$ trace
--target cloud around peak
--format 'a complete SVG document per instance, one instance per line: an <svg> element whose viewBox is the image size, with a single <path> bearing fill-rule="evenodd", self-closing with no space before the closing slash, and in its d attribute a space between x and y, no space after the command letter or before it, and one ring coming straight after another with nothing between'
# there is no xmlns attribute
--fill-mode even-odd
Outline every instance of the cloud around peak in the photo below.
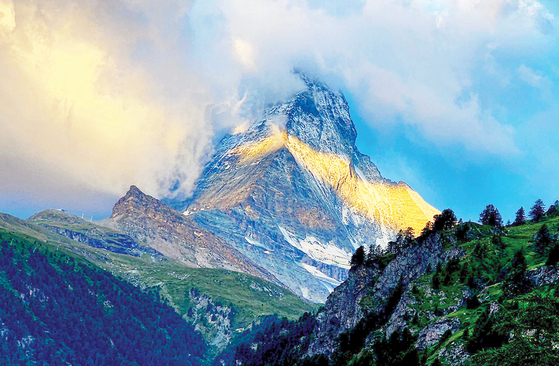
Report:
<svg viewBox="0 0 559 366"><path fill-rule="evenodd" d="M311 70L332 85L352 94L361 115L375 128L397 123L408 125L437 147L459 145L472 151L501 155L519 152L513 125L496 113L495 106L485 100L476 81L481 77L514 80L498 71L509 68L521 81L542 90L542 96L549 97L547 80L525 65L508 65L516 57L536 57L549 47L549 38L554 34L555 18L538 0L445 1L409 0L344 2L342 9L339 1L269 0L152 1L148 0L93 1L55 0L47 2L27 0L0 1L0 94L2 163L8 173L0 179L0 190L14 192L23 185L36 194L42 178L58 176L60 186L80 186L118 196L134 183L151 195L162 196L179 181L179 191L187 195L211 149L214 133L245 125L269 103L284 99L303 87L292 69ZM19 159L41 168L26 175L24 168L11 169Z"/></svg>

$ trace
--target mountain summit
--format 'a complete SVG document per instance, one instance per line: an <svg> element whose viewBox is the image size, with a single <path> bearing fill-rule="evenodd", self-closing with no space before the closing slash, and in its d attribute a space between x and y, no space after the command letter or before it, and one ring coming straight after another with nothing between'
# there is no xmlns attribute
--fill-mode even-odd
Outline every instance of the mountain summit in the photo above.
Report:
<svg viewBox="0 0 559 366"><path fill-rule="evenodd" d="M412 226L417 233L438 212L403 182L395 183L383 178L368 156L360 153L355 144L357 133L350 116L348 105L342 94L333 91L322 83L301 75L308 88L287 101L269 108L262 119L255 122L246 131L226 136L217 146L214 156L205 167L191 198L183 202L173 202L172 206L185 214L207 230L222 238L239 251L274 275L277 279L296 293L312 301L323 302L332 289L347 278L350 256L359 245L385 245L398 230Z"/></svg>

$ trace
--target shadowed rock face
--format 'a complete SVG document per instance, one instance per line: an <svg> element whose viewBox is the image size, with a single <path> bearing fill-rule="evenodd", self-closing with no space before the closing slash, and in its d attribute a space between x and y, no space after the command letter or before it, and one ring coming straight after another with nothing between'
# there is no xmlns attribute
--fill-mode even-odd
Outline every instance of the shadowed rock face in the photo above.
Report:
<svg viewBox="0 0 559 366"><path fill-rule="evenodd" d="M228 243L246 257L259 264L297 294L312 301L323 302L334 287L347 278L350 256L359 245L382 245L392 238L397 230L410 226L421 229L438 211L427 204L404 183L395 183L383 178L368 157L360 153L355 145L356 131L350 116L347 103L341 94L332 91L323 84L301 76L308 88L287 102L272 107L245 132L227 136L217 145L215 155L206 166L196 186L192 197L186 201L170 201L170 205L180 211L191 220Z"/></svg>
<svg viewBox="0 0 559 366"><path fill-rule="evenodd" d="M215 268L222 268L246 273L260 277L275 283L280 283L277 279L261 266L255 263L220 238L207 231L191 219L163 204L156 199L143 193L136 186L131 186L127 194L115 204L111 217L103 221L103 224L116 229L128 235L144 245L151 247L169 258L178 260L190 267Z"/></svg>

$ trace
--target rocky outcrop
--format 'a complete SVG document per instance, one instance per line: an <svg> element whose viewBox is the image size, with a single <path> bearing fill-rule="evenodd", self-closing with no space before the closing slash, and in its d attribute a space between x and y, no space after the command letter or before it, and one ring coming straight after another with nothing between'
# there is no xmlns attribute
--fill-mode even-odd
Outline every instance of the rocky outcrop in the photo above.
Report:
<svg viewBox="0 0 559 366"><path fill-rule="evenodd" d="M528 272L528 276L533 282L536 287L548 284L554 284L559 283L559 268L556 266L542 266Z"/></svg>
<svg viewBox="0 0 559 366"><path fill-rule="evenodd" d="M377 281L380 271L376 268L372 268L361 266L351 272L348 279L333 291L326 302L323 310L318 313L316 317L318 324L314 331L315 339L309 346L308 353L311 357L316 354L330 354L337 348L339 335L343 332L353 328L366 315L366 310L362 304L363 299L370 295L371 290Z"/></svg>
<svg viewBox="0 0 559 366"><path fill-rule="evenodd" d="M444 362L450 365L454 366L458 366L466 364L471 359L471 355L465 348L464 343L459 343L461 344L456 344L451 347L442 348L438 355L439 359L444 360Z"/></svg>
<svg viewBox="0 0 559 366"><path fill-rule="evenodd" d="M161 257L161 255L151 248L147 248L142 251L134 240L128 236L119 234L112 235L112 238L101 239L90 236L88 234L75 231L68 229L50 225L40 225L58 234L88 245L95 248L100 248L117 253L130 255L139 257L144 253L148 252L152 255Z"/></svg>
<svg viewBox="0 0 559 366"><path fill-rule="evenodd" d="M465 253L461 247L455 247L444 250L440 234L429 236L420 246L413 247L398 255L381 271L376 267L372 268L362 265L351 271L348 280L334 290L326 302L323 310L317 314L318 324L314 332L315 337L308 349L307 356L311 357L318 354L330 355L337 347L340 334L354 328L362 319L382 313L398 285L402 285L403 293L383 328L388 338L395 330L402 331L416 311L410 306L416 301L411 294L410 282L436 268L438 264L447 262L454 258L462 257ZM436 330L428 331L429 339L436 339ZM448 320L454 325L455 320Z"/></svg>
<svg viewBox="0 0 559 366"><path fill-rule="evenodd" d="M393 312L385 328L385 332L387 339L396 331L398 331L406 327L412 317L416 314L416 310L411 306L417 304L417 302L410 292L406 291L402 296L396 307Z"/></svg>
<svg viewBox="0 0 559 366"><path fill-rule="evenodd" d="M235 312L233 308L214 301L209 296L202 294L194 288L189 291L190 307L185 319L194 325L196 331L200 331L203 335L205 340L212 349L214 353L221 351L229 344L233 336L232 323Z"/></svg>
<svg viewBox="0 0 559 366"><path fill-rule="evenodd" d="M428 324L419 331L418 335L418 339L416 344L417 348L421 350L430 347L434 345L441 340L442 336L448 331L452 333L459 329L460 325L460 321L456 318L451 318L441 317L432 322Z"/></svg>
<svg viewBox="0 0 559 366"><path fill-rule="evenodd" d="M139 245L138 242L129 236L102 226L96 225L91 221L72 215L60 210L44 210L30 217L26 221L59 235L95 248L101 248L116 253L129 255L139 257L145 254L150 256L156 260L163 260L166 258L155 250L146 246Z"/></svg>
<svg viewBox="0 0 559 366"><path fill-rule="evenodd" d="M111 217L102 223L128 235L137 241L154 249L171 259L177 260L190 267L215 268L221 268L254 275L275 283L280 283L277 279L261 266L249 259L222 239L206 230L191 219L176 211L152 197L143 193L135 186L131 186L128 192L115 204Z"/></svg>

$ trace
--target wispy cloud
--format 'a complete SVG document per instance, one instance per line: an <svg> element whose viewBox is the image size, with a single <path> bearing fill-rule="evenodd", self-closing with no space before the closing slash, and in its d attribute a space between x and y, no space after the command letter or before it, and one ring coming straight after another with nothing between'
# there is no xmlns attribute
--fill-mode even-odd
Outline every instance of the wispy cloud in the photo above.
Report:
<svg viewBox="0 0 559 366"><path fill-rule="evenodd" d="M548 103L552 103L552 94L553 82L548 78L537 73L532 69L523 64L518 68L518 72L520 79L524 81L530 85L540 90L541 95L542 99Z"/></svg>
<svg viewBox="0 0 559 366"><path fill-rule="evenodd" d="M472 76L481 65L491 61L490 69L497 67L493 52L507 52L514 56L539 52L546 47L546 38L553 29L554 17L537 0L450 1L416 0L369 1L327 2L295 0L197 1L101 0L84 2L71 0L35 1L30 0L2 1L0 7L0 154L5 170L0 179L0 191L15 191L26 185L29 192L39 192L43 181L55 179L61 187L80 186L114 195L122 194L128 185L136 183L152 194L162 195L179 179L181 193L189 192L210 149L214 132L243 125L267 103L283 99L302 87L292 70L298 68L318 74L334 86L351 92L362 114L375 126L396 121L414 126L424 138L438 145L460 144L470 150L506 154L517 151L513 127L497 119L472 88ZM535 87L546 88L544 81L525 65L516 67L522 79ZM35 170L27 173L18 162L22 159Z"/></svg>

